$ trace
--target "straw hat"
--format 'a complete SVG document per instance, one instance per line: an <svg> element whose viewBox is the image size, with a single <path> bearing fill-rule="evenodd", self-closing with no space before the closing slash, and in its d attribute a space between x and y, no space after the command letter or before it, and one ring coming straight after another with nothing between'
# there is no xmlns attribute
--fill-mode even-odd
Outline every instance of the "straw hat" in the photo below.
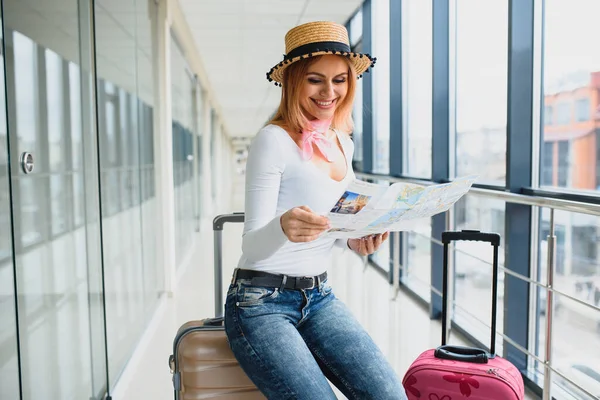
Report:
<svg viewBox="0 0 600 400"><path fill-rule="evenodd" d="M352 52L349 43L348 32L344 26L333 22L323 21L317 21L300 25L293 28L286 34L285 38L286 52L283 56L283 60L272 68L266 75L269 82L273 82L277 86L281 86L284 70L294 62L314 56L329 54L335 54L347 57L353 65L359 79L364 72L369 72L369 67L373 67L377 59L368 54L364 54Z"/></svg>

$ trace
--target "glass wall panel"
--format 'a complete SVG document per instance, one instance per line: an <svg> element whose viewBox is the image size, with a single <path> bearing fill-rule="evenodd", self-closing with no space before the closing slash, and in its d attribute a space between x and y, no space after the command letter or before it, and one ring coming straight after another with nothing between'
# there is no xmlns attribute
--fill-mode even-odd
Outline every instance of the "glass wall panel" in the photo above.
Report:
<svg viewBox="0 0 600 400"><path fill-rule="evenodd" d="M353 116L354 128L352 136L355 146L353 161L358 168L362 164L363 154L362 131L363 133L363 85L361 80L359 80L356 86L356 90L352 116ZM351 47L353 51L360 52L362 47L362 10L359 10L351 20L350 23L350 37Z"/></svg>
<svg viewBox="0 0 600 400"><path fill-rule="evenodd" d="M600 231L600 217L563 211L555 211L554 216L556 242L555 259L554 290L559 291L554 296L552 363L555 368L594 395L599 394L600 376L600 302L600 248L598 239ZM537 330L535 345L535 353L544 360L545 356L545 338L547 289L538 287L536 302L533 307ZM547 255L548 235L550 231L550 210L545 208L540 211L538 281L545 285L547 281ZM581 398L590 398L556 375L554 380L557 385ZM543 365L537 363L536 371L543 375Z"/></svg>
<svg viewBox="0 0 600 400"><path fill-rule="evenodd" d="M42 143L37 136L40 129L39 101L40 89L36 64L38 59L37 54L37 48L35 42L18 31L14 31L11 37L6 38L8 46L12 40L14 51L14 76L15 86L23 89L15 91L16 111L16 123L19 128L18 147L33 154L41 154ZM21 220L19 234L22 245L26 246L41 242L49 228L49 221L41 205L36 199L44 196L48 178L32 175L31 179L19 180L17 190L23 198L17 219ZM11 13L8 3L7 8L7 16Z"/></svg>
<svg viewBox="0 0 600 400"><path fill-rule="evenodd" d="M0 72L0 227L0 280L0 323L0 346L3 350L0 354L0 399L20 399L17 330L17 325L15 301L14 270L12 244L12 239L9 178L8 163L8 147L4 68ZM3 18L0 13L0 40L2 40L3 31L1 23ZM4 66L4 55L0 53L0 65Z"/></svg>
<svg viewBox="0 0 600 400"><path fill-rule="evenodd" d="M154 54L155 49L152 38L152 26L156 24L157 10L155 2L135 1L136 11L137 77L137 97L131 97L131 107L137 107L138 146L140 183L139 201L141 209L143 274L144 278L145 306L147 318L151 317L156 308L157 301L164 285L164 275L162 266L159 262L157 236L157 220L158 210L156 201L155 182L154 135L154 105L156 101L155 92L154 66L157 58Z"/></svg>
<svg viewBox="0 0 600 400"><path fill-rule="evenodd" d="M194 170L195 180L195 206L196 230L199 230L200 220L202 213L202 198L203 178L202 159L203 153L202 144L204 132L204 112L205 102L203 89L197 81L195 88L195 97L196 101L194 109L196 112L196 116L195 120L196 124L196 143L194 147L195 154L194 159L195 166Z"/></svg>
<svg viewBox="0 0 600 400"><path fill-rule="evenodd" d="M410 176L431 178L432 161L431 157L432 139L432 2L426 1L413 0L403 2L402 22L403 34L403 84L405 95L404 119L406 128L405 139L407 166L406 174ZM420 241L416 236L412 238L416 241Z"/></svg>
<svg viewBox="0 0 600 400"><path fill-rule="evenodd" d="M91 239L99 237L97 197L98 177L97 164L83 155L93 153L82 140L84 131L89 145L95 142L95 132L89 118L95 104L88 87L90 74L91 45L90 8L78 1L27 1L7 0L3 2L6 24L4 32L8 131L10 148L12 194L11 198L14 220L14 257L19 333L22 399L74 399L103 397L106 390L105 361L103 326L102 289L97 280L100 271L99 242ZM19 159L26 151L33 155L34 169L28 173L23 170ZM1 279L4 293L10 281L4 273ZM2 310L3 323L10 322L10 311ZM2 357L12 352L3 341L2 346ZM14 379L0 390L18 383ZM15 359L9 356L6 361L11 365ZM2 270L6 271L3 258Z"/></svg>
<svg viewBox="0 0 600 400"><path fill-rule="evenodd" d="M543 115L543 129L541 137L540 175L540 186L597 192L600 188L600 52L596 51L597 17L600 12L600 3L594 0L578 0L566 3L559 0L549 0L545 2L543 83L544 102Z"/></svg>
<svg viewBox="0 0 600 400"><path fill-rule="evenodd" d="M176 261L178 269L182 264L182 260L186 255L191 247L194 230L194 140L196 140L195 125L196 112L195 108L195 81L191 75L186 61L174 35L171 36L171 73L172 103L173 167L175 194L175 207Z"/></svg>
<svg viewBox="0 0 600 400"><path fill-rule="evenodd" d="M391 253L392 237L392 233L390 232L387 240L381 244L380 248L376 252L371 255L371 259L381 268L385 271L389 272L391 268ZM382 180L373 182L380 185L389 186L391 182Z"/></svg>
<svg viewBox="0 0 600 400"><path fill-rule="evenodd" d="M486 2L486 7L482 8L478 0L461 0L456 3L456 79L455 88L456 110L456 130L455 175L480 174L479 183L486 182L504 185L506 170L506 145L508 50L508 0Z"/></svg>
<svg viewBox="0 0 600 400"><path fill-rule="evenodd" d="M390 32L389 0L372 0L372 44L373 48L372 52L377 58L377 66L370 72L373 76L372 94L373 102L373 171L379 173L389 174L390 144Z"/></svg>
<svg viewBox="0 0 600 400"><path fill-rule="evenodd" d="M218 117L214 109L211 106L210 116L211 120L210 121L210 148L211 160L210 164L211 170L211 189L213 205L215 203L217 194L217 164L218 162L216 153L218 129Z"/></svg>
<svg viewBox="0 0 600 400"><path fill-rule="evenodd" d="M466 241L453 243L454 267L454 295L453 320L481 342L489 346L491 321L490 311L492 307L492 276L493 254L492 248L489 244ZM499 268L504 267L504 246L505 202L498 200L469 194L460 199L454 206L455 230L471 229L501 234L501 240L499 252ZM502 332L504 315L502 306L504 294L504 274L501 269L498 278L498 285L497 332ZM496 354L502 354L502 338L496 337Z"/></svg>
<svg viewBox="0 0 600 400"><path fill-rule="evenodd" d="M409 232L404 233L403 237L404 243L404 254L402 280L404 284L421 297L430 302L431 294L431 223L419 223L414 229Z"/></svg>
<svg viewBox="0 0 600 400"><path fill-rule="evenodd" d="M154 97L151 18L154 14L154 3L128 0L117 3L105 0L95 1L98 90L98 121L100 141L100 161L102 185L103 245L105 267L107 335L110 386L113 386L133 351L146 325L148 316L153 310L157 297L155 252L154 216L150 214L153 210L154 196L152 173L154 169L152 147L153 133L152 112Z"/></svg>

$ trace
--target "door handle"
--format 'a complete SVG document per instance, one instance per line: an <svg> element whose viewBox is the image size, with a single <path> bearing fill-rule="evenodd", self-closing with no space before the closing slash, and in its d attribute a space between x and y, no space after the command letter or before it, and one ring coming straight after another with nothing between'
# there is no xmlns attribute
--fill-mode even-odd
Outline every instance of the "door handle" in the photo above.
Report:
<svg viewBox="0 0 600 400"><path fill-rule="evenodd" d="M28 174L32 172L34 168L34 161L33 156L31 153L27 152L23 152L21 155L20 163L21 161L21 166L25 174Z"/></svg>

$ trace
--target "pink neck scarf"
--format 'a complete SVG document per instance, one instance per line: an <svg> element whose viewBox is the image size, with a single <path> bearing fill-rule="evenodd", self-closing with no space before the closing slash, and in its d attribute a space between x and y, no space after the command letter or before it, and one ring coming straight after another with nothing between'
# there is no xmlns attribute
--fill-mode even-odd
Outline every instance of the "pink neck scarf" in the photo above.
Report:
<svg viewBox="0 0 600 400"><path fill-rule="evenodd" d="M328 162L334 162L332 144L325 135L329 128L332 120L318 120L310 121L311 127L310 129L302 131L302 155L304 160L308 160L312 158L314 150L313 147L313 142Z"/></svg>

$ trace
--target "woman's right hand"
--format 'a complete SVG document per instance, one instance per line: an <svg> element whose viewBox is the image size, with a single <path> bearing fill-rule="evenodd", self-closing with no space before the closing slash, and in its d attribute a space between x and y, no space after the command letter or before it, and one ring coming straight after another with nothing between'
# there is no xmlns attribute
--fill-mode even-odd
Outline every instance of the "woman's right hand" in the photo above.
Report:
<svg viewBox="0 0 600 400"><path fill-rule="evenodd" d="M283 232L291 242L309 242L317 239L319 235L330 228L329 219L315 213L307 206L300 206L289 210L281 216L280 221Z"/></svg>

